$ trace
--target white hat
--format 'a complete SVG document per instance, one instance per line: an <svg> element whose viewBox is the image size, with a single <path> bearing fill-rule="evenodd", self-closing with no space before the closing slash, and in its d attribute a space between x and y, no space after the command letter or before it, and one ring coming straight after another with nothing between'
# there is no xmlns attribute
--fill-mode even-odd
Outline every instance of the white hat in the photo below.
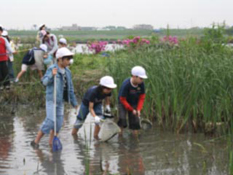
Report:
<svg viewBox="0 0 233 175"><path fill-rule="evenodd" d="M68 49L64 47L63 48L59 48L56 53L56 57L57 59L61 58L65 56L72 56L75 54L73 53Z"/></svg>
<svg viewBox="0 0 233 175"><path fill-rule="evenodd" d="M2 36L8 36L8 33L5 29L2 33Z"/></svg>
<svg viewBox="0 0 233 175"><path fill-rule="evenodd" d="M59 40L59 44L60 43L67 45L67 42L65 38L60 38Z"/></svg>
<svg viewBox="0 0 233 175"><path fill-rule="evenodd" d="M40 30L41 27L46 25L44 24L40 24L38 28Z"/></svg>
<svg viewBox="0 0 233 175"><path fill-rule="evenodd" d="M41 49L45 52L47 52L47 45L44 44L40 44L40 49Z"/></svg>
<svg viewBox="0 0 233 175"><path fill-rule="evenodd" d="M100 81L100 85L105 86L103 87L111 88L112 89L117 87L117 86L114 82L113 78L110 76L105 76L101 78Z"/></svg>
<svg viewBox="0 0 233 175"><path fill-rule="evenodd" d="M144 68L140 66L136 66L132 68L131 73L133 76L137 76L141 78L146 79L148 78L146 74L146 72Z"/></svg>

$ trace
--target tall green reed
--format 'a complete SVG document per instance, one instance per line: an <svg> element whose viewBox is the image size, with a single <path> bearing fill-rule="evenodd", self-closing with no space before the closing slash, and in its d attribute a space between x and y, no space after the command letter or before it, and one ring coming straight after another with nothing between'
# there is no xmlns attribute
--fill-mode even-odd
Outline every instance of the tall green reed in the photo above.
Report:
<svg viewBox="0 0 233 175"><path fill-rule="evenodd" d="M232 50L225 47L219 49L205 50L196 38L190 37L180 42L179 46L153 45L149 46L145 46L132 52L123 51L120 53L112 55L111 59L108 59L107 72L113 76L118 86L117 90L119 90L121 84L125 78L129 77L131 68L136 65L142 65L146 70L149 77L145 82L147 91L147 95L144 108L144 114L152 119L157 119L159 124L165 128L179 132L188 128L199 130L204 129L206 123L210 123L215 127L217 122L224 122L231 125L232 103L231 97L233 92L231 79L233 72L232 68L233 64Z"/></svg>

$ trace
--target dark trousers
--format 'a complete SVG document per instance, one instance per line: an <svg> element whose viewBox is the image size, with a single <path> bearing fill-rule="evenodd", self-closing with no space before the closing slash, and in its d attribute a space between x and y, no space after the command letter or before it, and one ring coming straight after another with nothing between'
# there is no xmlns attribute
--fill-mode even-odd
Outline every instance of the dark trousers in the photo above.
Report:
<svg viewBox="0 0 233 175"><path fill-rule="evenodd" d="M128 117L129 129L134 130L139 130L140 128L140 126L139 117L133 114L133 113L126 110L123 104L119 103L118 106L119 115L118 126L124 128L128 127L127 126L127 115L128 113ZM136 108L136 106L132 106L135 108Z"/></svg>
<svg viewBox="0 0 233 175"><path fill-rule="evenodd" d="M9 86L10 84L9 78L8 69L7 61L0 61L0 86Z"/></svg>
<svg viewBox="0 0 233 175"><path fill-rule="evenodd" d="M9 77L11 81L13 81L15 77L14 75L13 62L12 63L9 59L8 61L8 67Z"/></svg>

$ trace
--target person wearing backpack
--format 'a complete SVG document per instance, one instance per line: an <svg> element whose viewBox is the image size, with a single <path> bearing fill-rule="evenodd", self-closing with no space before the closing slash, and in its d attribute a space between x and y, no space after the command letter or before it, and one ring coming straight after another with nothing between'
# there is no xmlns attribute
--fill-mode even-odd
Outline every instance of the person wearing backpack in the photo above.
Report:
<svg viewBox="0 0 233 175"><path fill-rule="evenodd" d="M42 43L46 45L48 49L48 57L52 57L51 61L52 62L48 63L47 64L48 67L57 61L55 59L54 60L56 52L58 48L57 38L54 34L50 34L47 30L46 33L43 38Z"/></svg>
<svg viewBox="0 0 233 175"><path fill-rule="evenodd" d="M6 38L2 37L3 29L3 28L0 24L0 91L4 89L4 86L8 91L10 88L10 84L8 70L8 54L12 54L15 53L10 46L10 45Z"/></svg>
<svg viewBox="0 0 233 175"><path fill-rule="evenodd" d="M47 57L47 53L46 55L47 50L47 46L45 44L41 44L40 47L41 48L33 48L26 53L22 61L21 71L18 74L15 80L15 83L17 83L21 77L27 70L27 69L29 66L31 70L38 70L38 73L41 80L43 77L43 72L42 72L44 69L43 59Z"/></svg>

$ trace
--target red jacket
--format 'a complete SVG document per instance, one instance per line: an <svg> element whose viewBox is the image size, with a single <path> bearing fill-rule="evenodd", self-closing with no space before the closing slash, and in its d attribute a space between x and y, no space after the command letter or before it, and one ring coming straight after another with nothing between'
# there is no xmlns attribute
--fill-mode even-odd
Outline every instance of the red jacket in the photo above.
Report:
<svg viewBox="0 0 233 175"><path fill-rule="evenodd" d="M5 40L1 37L0 38L0 62L5 61L9 60L8 59L7 51L6 48L6 44Z"/></svg>

